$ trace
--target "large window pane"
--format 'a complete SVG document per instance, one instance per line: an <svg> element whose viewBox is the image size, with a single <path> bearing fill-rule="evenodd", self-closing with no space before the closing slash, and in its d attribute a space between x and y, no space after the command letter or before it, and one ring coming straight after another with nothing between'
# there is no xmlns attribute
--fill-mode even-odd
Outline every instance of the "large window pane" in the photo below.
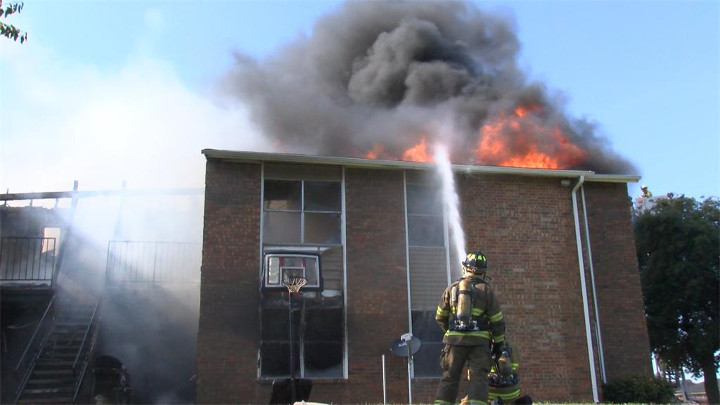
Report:
<svg viewBox="0 0 720 405"><path fill-rule="evenodd" d="M343 355L343 347L341 342L332 342L315 343L307 342L304 346L305 368L305 377L316 378L333 378L342 377L343 373L342 367Z"/></svg>
<svg viewBox="0 0 720 405"><path fill-rule="evenodd" d="M332 211L339 212L341 207L340 188L340 183L334 182L315 182L305 181L304 200L304 210L311 211Z"/></svg>
<svg viewBox="0 0 720 405"><path fill-rule="evenodd" d="M408 215L408 232L409 244L412 246L443 246L444 242L444 237L442 217L437 216Z"/></svg>
<svg viewBox="0 0 720 405"><path fill-rule="evenodd" d="M297 181L266 180L264 184L264 208L267 210L300 210L301 188L301 182Z"/></svg>
<svg viewBox="0 0 720 405"><path fill-rule="evenodd" d="M340 214L325 214L305 213L305 236L304 243L323 244L340 244Z"/></svg>
<svg viewBox="0 0 720 405"><path fill-rule="evenodd" d="M442 215L442 203L440 197L440 190L426 186L415 185L407 184L407 209L409 214L419 214Z"/></svg>
<svg viewBox="0 0 720 405"><path fill-rule="evenodd" d="M420 349L414 356L414 369L416 377L439 377L442 373L439 363L440 354L443 346L442 339L444 335L434 319L435 311L412 311L412 315L413 335L422 341L422 345ZM439 300L440 293L437 295Z"/></svg>
<svg viewBox="0 0 720 405"><path fill-rule="evenodd" d="M263 340L289 340L289 329L288 308L262 308L262 336Z"/></svg>
<svg viewBox="0 0 720 405"><path fill-rule="evenodd" d="M341 342L343 330L342 323L342 308L307 308L305 316L305 339L308 341L334 341Z"/></svg>
<svg viewBox="0 0 720 405"><path fill-rule="evenodd" d="M272 377L289 376L289 346L286 342L282 343L264 342L261 345L261 354L262 362L261 366L263 376Z"/></svg>
<svg viewBox="0 0 720 405"><path fill-rule="evenodd" d="M283 244L300 243L300 222L301 214L288 212L264 212L263 235L264 243L278 243Z"/></svg>

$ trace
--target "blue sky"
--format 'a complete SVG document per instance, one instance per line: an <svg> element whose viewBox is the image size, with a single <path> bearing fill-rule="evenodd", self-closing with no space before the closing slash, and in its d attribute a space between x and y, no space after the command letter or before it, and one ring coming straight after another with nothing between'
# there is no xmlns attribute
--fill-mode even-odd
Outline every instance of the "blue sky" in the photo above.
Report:
<svg viewBox="0 0 720 405"><path fill-rule="evenodd" d="M0 191L20 192L71 189L73 180L79 180L81 189L118 188L124 179L130 188L203 186L204 167L202 148L272 150L272 146L254 126L244 107L220 96L221 77L232 67L235 50L263 60L298 38L311 35L315 20L339 7L339 1L48 1L26 0L22 13L5 20L29 32L29 42L22 44L0 39ZM479 1L482 10L503 15L514 22L521 45L519 64L531 80L544 82L550 93L565 100L568 114L593 121L618 153L637 165L641 183L629 185L629 194L637 195L640 184L647 184L656 195L673 192L695 197L720 195L720 1L502 1Z"/></svg>

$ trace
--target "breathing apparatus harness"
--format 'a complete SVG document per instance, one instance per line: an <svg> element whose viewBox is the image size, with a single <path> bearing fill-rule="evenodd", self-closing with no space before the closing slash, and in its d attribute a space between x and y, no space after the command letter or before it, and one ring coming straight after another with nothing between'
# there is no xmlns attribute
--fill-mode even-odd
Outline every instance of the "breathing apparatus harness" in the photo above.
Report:
<svg viewBox="0 0 720 405"><path fill-rule="evenodd" d="M488 386L496 388L501 388L514 386L519 383L519 376L512 368L512 361L511 356L512 352L512 348L506 345L505 345L499 358L493 358L493 364L488 375Z"/></svg>
<svg viewBox="0 0 720 405"><path fill-rule="evenodd" d="M450 305L454 310L448 325L449 330L462 332L475 331L482 331L487 330L487 325L479 322L477 318L472 316L472 310L477 299L478 293L476 286L478 284L487 284L483 278L465 276L452 286L450 297L451 300Z"/></svg>

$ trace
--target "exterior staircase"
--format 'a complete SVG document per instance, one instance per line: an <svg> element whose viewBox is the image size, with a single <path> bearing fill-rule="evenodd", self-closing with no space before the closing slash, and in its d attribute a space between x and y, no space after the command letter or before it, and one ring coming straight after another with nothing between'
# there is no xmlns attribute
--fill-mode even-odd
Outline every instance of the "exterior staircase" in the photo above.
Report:
<svg viewBox="0 0 720 405"><path fill-rule="evenodd" d="M72 404L75 400L89 363L92 359L98 329L96 315L98 306L96 302L91 304L76 304L59 306L52 324L26 374L25 381L20 387L17 399L17 404Z"/></svg>

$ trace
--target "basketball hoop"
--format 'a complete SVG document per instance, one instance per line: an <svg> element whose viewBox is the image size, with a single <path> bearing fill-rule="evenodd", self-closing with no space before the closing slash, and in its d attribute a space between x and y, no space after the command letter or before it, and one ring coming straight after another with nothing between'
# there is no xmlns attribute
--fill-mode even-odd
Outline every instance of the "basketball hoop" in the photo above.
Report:
<svg viewBox="0 0 720 405"><path fill-rule="evenodd" d="M288 290L289 293L298 293L300 290L308 281L305 277L294 277L288 278L283 280L282 283Z"/></svg>

